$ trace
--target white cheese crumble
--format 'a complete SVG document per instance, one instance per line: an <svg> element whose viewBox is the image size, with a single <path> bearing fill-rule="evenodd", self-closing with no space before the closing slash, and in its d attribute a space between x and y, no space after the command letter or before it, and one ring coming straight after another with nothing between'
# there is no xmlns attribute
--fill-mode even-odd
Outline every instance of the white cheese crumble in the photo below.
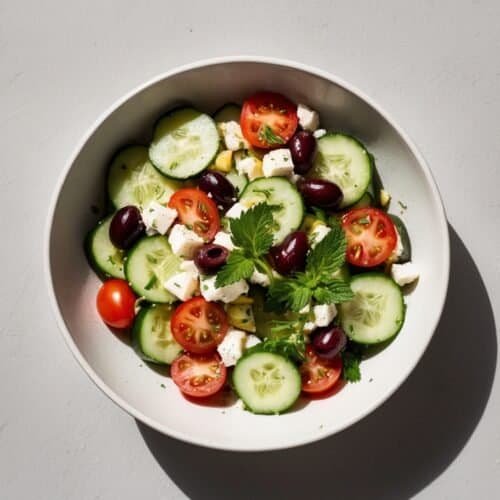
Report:
<svg viewBox="0 0 500 500"><path fill-rule="evenodd" d="M185 301L191 298L198 289L198 279L197 275L191 272L182 272L174 275L165 281L164 285L165 289L182 301Z"/></svg>
<svg viewBox="0 0 500 500"><path fill-rule="evenodd" d="M192 259L195 253L204 242L202 238L182 224L177 224L173 226L168 237L168 240L174 254L187 259Z"/></svg>
<svg viewBox="0 0 500 500"><path fill-rule="evenodd" d="M143 210L141 215L146 229L146 234L149 236L156 234L165 235L178 216L177 210L165 206L155 201L153 201Z"/></svg>
<svg viewBox="0 0 500 500"><path fill-rule="evenodd" d="M419 273L417 268L412 262L408 262L403 264L393 264L391 267L391 276L396 283L400 286L404 286L405 285L413 282L419 278Z"/></svg>
<svg viewBox="0 0 500 500"><path fill-rule="evenodd" d="M239 123L235 121L230 121L219 124L219 129L221 130L227 150L236 151L243 149L247 149L250 147L249 144L243 136Z"/></svg>
<svg viewBox="0 0 500 500"><path fill-rule="evenodd" d="M318 113L307 106L303 104L299 104L297 108L297 115L299 120L299 124L301 125L304 130L314 131L318 128L319 124L319 117Z"/></svg>
<svg viewBox="0 0 500 500"><path fill-rule="evenodd" d="M279 149L275 149L264 155L263 160L263 172L265 177L280 176L289 176L293 174L294 165L292 160L291 151L287 148L281 148Z"/></svg>
<svg viewBox="0 0 500 500"><path fill-rule="evenodd" d="M201 295L208 301L221 301L225 303L229 303L235 301L240 296L247 293L250 288L245 280L241 280L227 286L216 288L215 285L216 276L209 276L211 277L206 277L201 280Z"/></svg>

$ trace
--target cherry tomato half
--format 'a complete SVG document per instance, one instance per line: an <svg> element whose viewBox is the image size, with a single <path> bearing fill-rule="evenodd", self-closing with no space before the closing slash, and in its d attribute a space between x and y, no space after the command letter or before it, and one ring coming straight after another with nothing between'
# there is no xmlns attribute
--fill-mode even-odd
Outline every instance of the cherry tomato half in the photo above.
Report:
<svg viewBox="0 0 500 500"><path fill-rule="evenodd" d="M214 201L210 198L203 191L193 188L185 188L179 190L173 194L169 201L168 206L177 210L180 222L190 228L206 241L211 241L220 228L220 219L217 207Z"/></svg>
<svg viewBox="0 0 500 500"><path fill-rule="evenodd" d="M106 324L112 327L122 329L130 327L134 321L135 313L135 307L136 297L127 282L121 279L110 279L103 283L98 292L96 301L97 309L101 317Z"/></svg>
<svg viewBox="0 0 500 500"><path fill-rule="evenodd" d="M252 145L259 148L270 149L284 146L291 138L295 132L298 124L297 110L295 104L285 97L280 94L269 92L259 92L247 99L243 104L240 121L243 135Z"/></svg>
<svg viewBox="0 0 500 500"><path fill-rule="evenodd" d="M342 370L342 361L340 355L330 360L319 358L310 344L306 349L306 360L300 367L300 371L302 379L302 391L310 394L321 393L327 391L339 380Z"/></svg>
<svg viewBox="0 0 500 500"><path fill-rule="evenodd" d="M379 265L389 258L396 246L397 240L397 234L394 224L390 218L386 213L379 209L367 207L348 211L342 218L342 226L346 234L347 242L347 251L346 258L348 262L356 266L363 267L371 267Z"/></svg>
<svg viewBox="0 0 500 500"><path fill-rule="evenodd" d="M202 356L198 355L184 354L178 358L172 363L170 372L174 382L184 394L193 397L205 397L213 395L221 389L226 381L227 373L226 368L218 354L214 354Z"/></svg>
<svg viewBox="0 0 500 500"><path fill-rule="evenodd" d="M215 302L208 302L202 297L195 297L179 305L174 312L171 319L171 330L174 337L181 346L190 353L199 354L208 354L214 352L218 344L222 341L228 330L228 322L226 314L223 308Z"/></svg>

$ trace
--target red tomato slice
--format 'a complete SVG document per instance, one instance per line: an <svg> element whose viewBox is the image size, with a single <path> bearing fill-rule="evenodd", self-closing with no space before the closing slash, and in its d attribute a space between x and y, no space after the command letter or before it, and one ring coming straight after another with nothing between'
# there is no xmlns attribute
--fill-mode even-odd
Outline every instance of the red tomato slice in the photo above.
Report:
<svg viewBox="0 0 500 500"><path fill-rule="evenodd" d="M121 329L130 327L134 321L135 313L135 307L136 297L127 282L121 279L110 279L103 283L98 292L96 301L97 309L101 317L106 324L112 327Z"/></svg>
<svg viewBox="0 0 500 500"><path fill-rule="evenodd" d="M212 240L220 228L220 219L217 207L214 201L210 198L203 191L193 188L185 188L179 190L173 194L169 201L168 206L177 210L180 222L195 232L207 242Z"/></svg>
<svg viewBox="0 0 500 500"><path fill-rule="evenodd" d="M174 312L171 319L171 330L174 337L181 346L190 353L199 354L208 354L214 352L218 344L222 341L226 334L229 326L226 314L223 308L214 302L208 302L202 297L195 297L179 305Z"/></svg>
<svg viewBox="0 0 500 500"><path fill-rule="evenodd" d="M193 397L205 397L213 395L221 389L226 381L227 371L218 354L215 353L211 355L204 356L185 354L176 359L171 366L170 372L174 382L184 394Z"/></svg>
<svg viewBox="0 0 500 500"><path fill-rule="evenodd" d="M243 135L253 146L266 149L281 147L289 141L295 132L298 124L298 118L295 104L285 97L279 94L270 92L260 92L245 100L243 105L241 115L240 122Z"/></svg>
<svg viewBox="0 0 500 500"><path fill-rule="evenodd" d="M319 358L310 344L306 349L306 360L300 367L300 371L302 378L302 391L311 394L321 393L330 389L339 380L342 370L342 361L340 355L331 360Z"/></svg>
<svg viewBox="0 0 500 500"><path fill-rule="evenodd" d="M342 226L346 234L347 242L347 251L346 258L348 262L356 266L363 267L371 267L379 265L388 259L396 247L397 241L397 234L394 224L388 215L381 210L369 207L350 210L342 217Z"/></svg>

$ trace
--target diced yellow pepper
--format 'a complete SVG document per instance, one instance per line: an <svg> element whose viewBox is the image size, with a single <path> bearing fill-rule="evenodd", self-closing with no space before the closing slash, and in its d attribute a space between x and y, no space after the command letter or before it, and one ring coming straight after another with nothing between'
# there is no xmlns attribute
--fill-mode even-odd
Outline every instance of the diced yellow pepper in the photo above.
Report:
<svg viewBox="0 0 500 500"><path fill-rule="evenodd" d="M227 173L231 170L232 164L232 159L233 151L229 150L224 150L218 154L215 160L215 164L211 169Z"/></svg>
<svg viewBox="0 0 500 500"><path fill-rule="evenodd" d="M233 303L228 305L226 310L229 323L233 326L242 330L249 332L256 332L256 327L253 312L251 305L247 304L235 304Z"/></svg>

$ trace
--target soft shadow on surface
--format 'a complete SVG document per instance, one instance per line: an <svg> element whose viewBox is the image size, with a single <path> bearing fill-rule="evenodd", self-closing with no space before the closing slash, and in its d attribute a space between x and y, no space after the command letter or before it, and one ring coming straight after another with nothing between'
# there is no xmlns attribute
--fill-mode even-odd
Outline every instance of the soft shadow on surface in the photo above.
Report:
<svg viewBox="0 0 500 500"><path fill-rule="evenodd" d="M496 365L497 351L496 333L493 313L486 289L472 258L454 230L449 225L451 241L451 273L449 290L443 315L432 342L419 365L404 385L380 408L359 423L339 434L317 443L289 450L264 453L234 453L210 450L186 444L164 436L138 422L138 427L149 449L166 473L188 497L193 499L216 498L222 499L271 498L281 495L290 498L348 498L353 500L378 498L399 500L413 496L443 472L463 448L480 420L491 390Z"/></svg>

